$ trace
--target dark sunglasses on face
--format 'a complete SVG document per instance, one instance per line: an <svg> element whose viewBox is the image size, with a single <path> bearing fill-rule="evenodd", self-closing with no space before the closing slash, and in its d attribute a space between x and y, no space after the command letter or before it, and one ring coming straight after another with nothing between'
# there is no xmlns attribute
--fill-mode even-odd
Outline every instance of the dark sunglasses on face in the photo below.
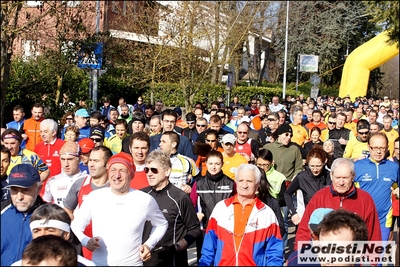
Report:
<svg viewBox="0 0 400 267"><path fill-rule="evenodd" d="M365 132L357 132L361 135L367 135L371 132L369 131Z"/></svg>
<svg viewBox="0 0 400 267"><path fill-rule="evenodd" d="M144 171L146 174L149 173L150 170L153 174L157 174L158 173L158 169L156 168L150 168L146 167L145 166Z"/></svg>
<svg viewBox="0 0 400 267"><path fill-rule="evenodd" d="M71 117L67 117L66 120L73 120L73 118Z"/></svg>
<svg viewBox="0 0 400 267"><path fill-rule="evenodd" d="M196 126L199 127L206 127L206 125L201 125L197 124Z"/></svg>
<svg viewBox="0 0 400 267"><path fill-rule="evenodd" d="M328 121L329 124L336 125L336 122L334 122Z"/></svg>
<svg viewBox="0 0 400 267"><path fill-rule="evenodd" d="M100 142L103 140L101 138L91 138L89 139L93 140L95 143Z"/></svg>

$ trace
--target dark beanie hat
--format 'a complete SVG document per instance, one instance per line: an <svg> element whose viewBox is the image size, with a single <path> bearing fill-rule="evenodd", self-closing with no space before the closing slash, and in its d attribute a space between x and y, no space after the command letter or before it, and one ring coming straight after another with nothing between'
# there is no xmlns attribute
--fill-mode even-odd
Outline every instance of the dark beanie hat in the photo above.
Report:
<svg viewBox="0 0 400 267"><path fill-rule="evenodd" d="M280 135L286 133L292 133L292 129L290 125L286 123L285 123L280 126L279 127L277 130L277 134Z"/></svg>

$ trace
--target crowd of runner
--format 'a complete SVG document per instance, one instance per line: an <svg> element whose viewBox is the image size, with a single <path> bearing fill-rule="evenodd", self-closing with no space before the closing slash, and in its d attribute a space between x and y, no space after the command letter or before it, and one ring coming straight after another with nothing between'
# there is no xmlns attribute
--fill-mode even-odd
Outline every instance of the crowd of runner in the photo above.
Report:
<svg viewBox="0 0 400 267"><path fill-rule="evenodd" d="M209 103L197 102L191 111L177 107L165 108L162 99L147 105L141 96L131 105L122 97L114 104L104 95L100 109L90 112L84 103L74 104L64 95L60 108L65 110L63 117L56 121L45 117L49 110L40 103L33 104L30 118L26 118L23 107L18 105L13 108L13 119L1 131L1 266L47 263L74 266L136 265L155 266L188 266L187 247L196 244L198 266L237 265L244 266L259 265L298 265L298 242L326 238L328 232L340 241L344 238L338 232L348 230L351 241L394 241L393 231L399 226L399 99L380 98L320 96L316 99L287 96L284 100L275 95L269 102L253 97L249 103L242 103L237 95L229 105L219 99ZM295 244L288 244L289 221L295 226ZM61 249L38 253L45 246L44 242L58 244ZM336 226L322 219L329 214ZM349 221L356 222L362 230L353 229ZM71 242L76 252L67 248ZM43 239L41 235L58 237Z"/></svg>

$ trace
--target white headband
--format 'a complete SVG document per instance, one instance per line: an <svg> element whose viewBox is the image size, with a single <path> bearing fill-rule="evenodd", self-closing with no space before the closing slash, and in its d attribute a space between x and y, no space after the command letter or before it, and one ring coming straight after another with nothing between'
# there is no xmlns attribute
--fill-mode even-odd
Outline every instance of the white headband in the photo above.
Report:
<svg viewBox="0 0 400 267"><path fill-rule="evenodd" d="M44 227L52 228L56 228L69 233L70 231L70 225L67 223L57 220L48 220L42 219L44 220L36 220L30 223L30 228L33 233L33 231L34 229Z"/></svg>

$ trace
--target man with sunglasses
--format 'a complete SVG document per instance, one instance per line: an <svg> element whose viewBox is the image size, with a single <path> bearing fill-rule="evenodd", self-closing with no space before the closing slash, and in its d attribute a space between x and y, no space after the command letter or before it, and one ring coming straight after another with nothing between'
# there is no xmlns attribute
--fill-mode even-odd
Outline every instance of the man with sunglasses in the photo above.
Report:
<svg viewBox="0 0 400 267"><path fill-rule="evenodd" d="M196 127L196 115L192 112L188 112L185 117L187 126L183 129L181 134L184 136L188 137L192 144L194 143L194 140L196 140L198 135Z"/></svg>
<svg viewBox="0 0 400 267"><path fill-rule="evenodd" d="M142 191L147 193L154 198L168 223L168 229L163 238L156 244L155 249L151 252L151 256L150 260L144 263L144 266L188 266L188 258L187 249L201 234L199 223L195 210L191 204L190 198L183 191L172 185L169 179L172 169L172 165L169 156L162 152L157 150L150 153L145 160L146 166L144 169L150 186L142 189ZM151 229L147 223L144 230L144 238L146 238Z"/></svg>
<svg viewBox="0 0 400 267"><path fill-rule="evenodd" d="M198 138L196 140L197 142L201 142L205 143L205 136L206 132L212 129L218 132L218 139L221 144L222 137L224 136L224 135L229 133L222 128L223 125L221 117L217 115L214 115L210 117L210 124L209 128L205 131L200 133L199 134Z"/></svg>
<svg viewBox="0 0 400 267"><path fill-rule="evenodd" d="M256 141L251 138L249 138L250 127L249 126L246 122L241 122L238 126L236 134L237 134L237 138L234 150L238 153L245 157L248 162L249 163L255 162L254 161L257 156L258 158L258 152L260 148L260 144Z"/></svg>
<svg viewBox="0 0 400 267"><path fill-rule="evenodd" d="M369 155L368 143L368 139L370 135L369 124L367 120L362 119L357 122L357 136L352 137L347 143L343 157L353 159L354 162L365 158Z"/></svg>
<svg viewBox="0 0 400 267"><path fill-rule="evenodd" d="M339 158L343 157L343 154L346 146L349 140L354 136L352 131L344 127L346 119L346 114L342 112L337 114L336 121L336 126L333 130L329 129L328 139L332 140L334 144L334 148L333 155L335 158Z"/></svg>

